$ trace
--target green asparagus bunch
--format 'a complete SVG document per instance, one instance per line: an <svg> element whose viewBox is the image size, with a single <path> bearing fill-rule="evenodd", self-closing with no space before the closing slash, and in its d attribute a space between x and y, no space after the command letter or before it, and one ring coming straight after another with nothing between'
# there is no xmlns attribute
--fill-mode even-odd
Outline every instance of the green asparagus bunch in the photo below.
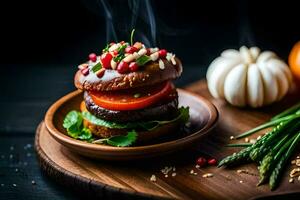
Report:
<svg viewBox="0 0 300 200"><path fill-rule="evenodd" d="M273 127L272 130L267 133L253 144L245 143L226 145L229 147L245 147L244 149L227 157L220 161L218 167L224 166L229 167L253 161L258 163L260 179L258 186L268 181L269 179L269 185L272 191L278 186L283 170L287 162L292 155L294 150L300 142L300 102L290 108L275 116L268 122L235 137L237 139L246 137L266 128Z"/></svg>

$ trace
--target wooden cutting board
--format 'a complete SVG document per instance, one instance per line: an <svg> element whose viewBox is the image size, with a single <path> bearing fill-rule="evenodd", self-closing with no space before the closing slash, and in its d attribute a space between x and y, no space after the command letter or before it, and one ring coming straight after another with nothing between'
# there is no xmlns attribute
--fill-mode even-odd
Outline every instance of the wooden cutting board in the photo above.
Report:
<svg viewBox="0 0 300 200"><path fill-rule="evenodd" d="M257 169L255 165L249 164L232 169L217 168L212 166L199 169L195 169L195 160L200 156L213 157L219 160L227 155L231 154L240 149L224 147L224 145L230 142L230 136L235 135L252 128L268 120L270 117L297 102L300 98L299 93L293 92L280 102L268 107L260 109L240 108L233 107L220 100L212 99L207 89L206 81L199 81L186 88L188 90L203 96L212 101L218 109L220 113L220 117L217 127L203 140L195 148L176 153L171 155L150 160L144 160L121 162L112 162L91 160L70 152L54 140L49 134L43 122L42 121L36 131L35 145L42 169L50 176L65 186L83 192L87 195L115 199L147 198L172 199L247 199L284 193L300 192L300 182L296 178L294 183L289 183L289 173L291 166L289 165L284 175L279 188L273 192L270 191L267 185L256 187L258 180ZM176 168L176 176L173 176L171 171L167 177L159 171L167 166ZM252 174L241 174L237 173L238 168L247 170ZM202 175L206 173L212 173L214 176L210 178L203 178ZM151 182L150 178L153 173L157 177L156 182ZM197 175L189 174L192 169ZM259 135L257 135L249 138L255 138Z"/></svg>

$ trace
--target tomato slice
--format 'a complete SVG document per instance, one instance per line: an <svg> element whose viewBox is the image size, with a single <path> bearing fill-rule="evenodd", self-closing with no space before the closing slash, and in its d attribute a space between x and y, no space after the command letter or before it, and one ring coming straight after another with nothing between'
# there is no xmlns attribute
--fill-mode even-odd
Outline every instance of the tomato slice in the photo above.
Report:
<svg viewBox="0 0 300 200"><path fill-rule="evenodd" d="M170 94L174 91L174 85L169 81L161 84L148 87L138 88L130 90L115 91L111 92L107 92L89 91L89 95L90 95L95 104L106 109L122 111L123 110L133 110L142 109L165 99L169 98Z"/></svg>

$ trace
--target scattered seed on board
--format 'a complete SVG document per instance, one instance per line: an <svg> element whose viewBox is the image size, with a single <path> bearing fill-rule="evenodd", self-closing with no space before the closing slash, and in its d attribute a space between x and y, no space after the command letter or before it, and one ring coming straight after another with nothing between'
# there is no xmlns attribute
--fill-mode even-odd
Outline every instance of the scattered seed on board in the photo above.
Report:
<svg viewBox="0 0 300 200"><path fill-rule="evenodd" d="M16 168L15 171L16 172L20 171Z"/></svg>
<svg viewBox="0 0 300 200"><path fill-rule="evenodd" d="M257 140L260 140L261 138L261 136L259 136L258 135Z"/></svg>
<svg viewBox="0 0 300 200"><path fill-rule="evenodd" d="M155 182L156 180L156 176L154 174L150 177L150 181Z"/></svg>
<svg viewBox="0 0 300 200"><path fill-rule="evenodd" d="M196 166L195 164L195 168L199 169L200 167L201 166L197 164Z"/></svg>
<svg viewBox="0 0 300 200"><path fill-rule="evenodd" d="M15 184L11 184L15 187L18 185Z"/></svg>
<svg viewBox="0 0 300 200"><path fill-rule="evenodd" d="M294 164L296 164L296 160L292 160L291 162L292 166Z"/></svg>
<svg viewBox="0 0 300 200"><path fill-rule="evenodd" d="M243 183L243 181L241 180L238 182Z"/></svg>
<svg viewBox="0 0 300 200"><path fill-rule="evenodd" d="M293 183L294 181L293 177L292 179L291 177L289 180L289 183Z"/></svg>
<svg viewBox="0 0 300 200"><path fill-rule="evenodd" d="M300 168L293 168L295 169L291 170L290 174L290 178L291 176L292 178L300 175Z"/></svg>
<svg viewBox="0 0 300 200"><path fill-rule="evenodd" d="M194 170L190 170L190 174L194 174Z"/></svg>
<svg viewBox="0 0 300 200"><path fill-rule="evenodd" d="M295 157L298 159L300 159L300 156Z"/></svg>
<svg viewBox="0 0 300 200"><path fill-rule="evenodd" d="M209 178L213 177L213 174L211 173L207 173L201 176L204 178Z"/></svg>
<svg viewBox="0 0 300 200"><path fill-rule="evenodd" d="M247 143L249 142L249 138L246 137L245 140L246 144Z"/></svg>
<svg viewBox="0 0 300 200"><path fill-rule="evenodd" d="M31 181L32 185L36 185L36 182L33 180Z"/></svg>
<svg viewBox="0 0 300 200"><path fill-rule="evenodd" d="M300 181L300 176L298 176L298 181Z"/></svg>
<svg viewBox="0 0 300 200"><path fill-rule="evenodd" d="M230 140L233 140L234 138L234 136L230 136Z"/></svg>
<svg viewBox="0 0 300 200"><path fill-rule="evenodd" d="M173 174L172 172L172 177L175 177L176 175L175 171Z"/></svg>
<svg viewBox="0 0 300 200"><path fill-rule="evenodd" d="M167 175L166 173L165 178L168 178L168 174Z"/></svg>
<svg viewBox="0 0 300 200"><path fill-rule="evenodd" d="M250 139L250 143L252 144L256 143L256 139Z"/></svg>
<svg viewBox="0 0 300 200"><path fill-rule="evenodd" d="M176 171L176 168L174 167L173 166L172 171Z"/></svg>

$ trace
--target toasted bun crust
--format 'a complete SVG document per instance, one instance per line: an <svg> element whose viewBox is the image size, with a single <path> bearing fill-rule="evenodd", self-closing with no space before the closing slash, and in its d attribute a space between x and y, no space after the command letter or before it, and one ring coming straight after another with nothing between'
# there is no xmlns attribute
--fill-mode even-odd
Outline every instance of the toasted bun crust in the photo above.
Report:
<svg viewBox="0 0 300 200"><path fill-rule="evenodd" d="M124 74L120 74L115 70L106 70L102 78L98 78L93 72L86 76L83 75L79 69L75 75L74 81L75 85L78 89L85 90L108 91L140 87L151 85L162 82L168 80L174 79L180 76L182 72L182 66L181 61L177 58L175 58L176 62L176 65L174 65L169 61L163 58L165 68L160 70L158 61L148 63L144 66L142 66L140 70L136 72L132 72Z"/></svg>

